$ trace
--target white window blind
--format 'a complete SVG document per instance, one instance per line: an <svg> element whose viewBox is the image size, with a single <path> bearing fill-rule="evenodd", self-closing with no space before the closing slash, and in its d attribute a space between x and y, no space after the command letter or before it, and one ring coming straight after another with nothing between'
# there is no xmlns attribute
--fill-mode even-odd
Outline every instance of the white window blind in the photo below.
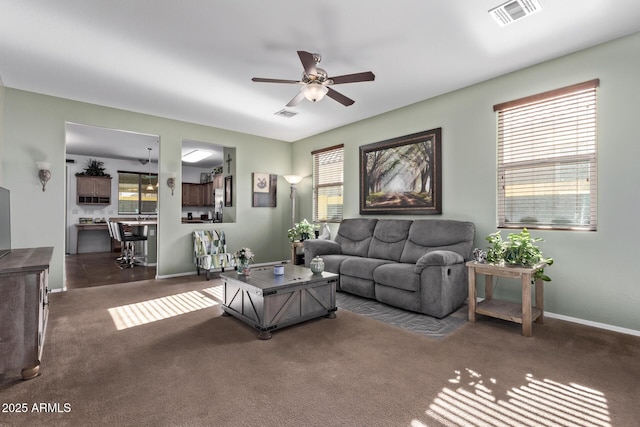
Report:
<svg viewBox="0 0 640 427"><path fill-rule="evenodd" d="M599 82L597 78L591 81L493 106L498 115L498 227L569 229L597 230L597 129L596 92Z"/></svg>
<svg viewBox="0 0 640 427"><path fill-rule="evenodd" d="M339 145L320 150L312 151L313 161L313 222L338 222L342 221L343 215L343 166L344 162L343 149L343 145Z"/></svg>

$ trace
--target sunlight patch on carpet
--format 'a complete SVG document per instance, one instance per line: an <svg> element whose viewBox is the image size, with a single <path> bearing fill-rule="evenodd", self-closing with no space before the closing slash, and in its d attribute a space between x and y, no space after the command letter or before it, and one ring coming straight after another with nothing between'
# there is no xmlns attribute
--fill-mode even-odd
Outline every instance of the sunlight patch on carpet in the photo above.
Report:
<svg viewBox="0 0 640 427"><path fill-rule="evenodd" d="M223 287L222 285L219 285L208 288L201 290L215 298L221 302L223 301Z"/></svg>
<svg viewBox="0 0 640 427"><path fill-rule="evenodd" d="M121 306L108 309L117 330L121 330L161 320L203 309L212 307L219 304L206 294L215 296L221 292L221 286L216 286L198 291L191 291L136 303Z"/></svg>
<svg viewBox="0 0 640 427"><path fill-rule="evenodd" d="M542 426L570 426L611 427L606 397L599 391L574 383L564 384L548 379L537 379L531 374L526 375L525 384L501 390L500 383L494 378L485 378L480 374L467 368L464 373L456 370L456 376L449 380L449 384L460 384L458 388L444 387L429 406L426 412L428 418L447 426L471 426L488 425L502 427L529 426L533 427ZM421 427L431 423L415 419L411 423L411 427Z"/></svg>

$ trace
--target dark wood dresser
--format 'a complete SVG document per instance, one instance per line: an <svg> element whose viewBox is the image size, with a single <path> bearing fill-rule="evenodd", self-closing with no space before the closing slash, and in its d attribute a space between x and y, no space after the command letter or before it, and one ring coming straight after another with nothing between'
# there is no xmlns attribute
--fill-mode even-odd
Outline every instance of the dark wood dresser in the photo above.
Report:
<svg viewBox="0 0 640 427"><path fill-rule="evenodd" d="M7 255L0 259L0 375L20 369L23 380L33 378L39 374L40 362L45 335L48 313L48 274L53 250L52 246L39 248L14 249Z"/></svg>

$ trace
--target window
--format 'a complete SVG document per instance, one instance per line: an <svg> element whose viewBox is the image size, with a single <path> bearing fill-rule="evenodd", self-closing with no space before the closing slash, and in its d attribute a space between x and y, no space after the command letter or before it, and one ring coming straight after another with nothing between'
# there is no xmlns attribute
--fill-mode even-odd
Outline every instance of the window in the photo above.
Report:
<svg viewBox="0 0 640 427"><path fill-rule="evenodd" d="M134 172L124 172L118 171L118 214L157 214L158 179L157 174L145 174Z"/></svg>
<svg viewBox="0 0 640 427"><path fill-rule="evenodd" d="M596 92L599 82L599 79L493 106L498 115L498 227L504 227L597 230L597 147Z"/></svg>
<svg viewBox="0 0 640 427"><path fill-rule="evenodd" d="M313 161L313 222L341 222L343 217L343 165L344 161L343 154L343 145L339 145L320 150L312 151Z"/></svg>

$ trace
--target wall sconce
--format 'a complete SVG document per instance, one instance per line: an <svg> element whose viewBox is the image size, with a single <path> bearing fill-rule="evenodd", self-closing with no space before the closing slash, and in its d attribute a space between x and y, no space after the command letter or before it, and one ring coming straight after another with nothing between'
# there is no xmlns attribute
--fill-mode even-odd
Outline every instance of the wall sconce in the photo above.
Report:
<svg viewBox="0 0 640 427"><path fill-rule="evenodd" d="M284 175L285 180L290 184L291 190L290 197L292 201L292 228L295 227L295 206L296 190L296 186L303 178L302 176L294 175Z"/></svg>
<svg viewBox="0 0 640 427"><path fill-rule="evenodd" d="M39 172L38 176L42 185L42 190L44 193L46 184L50 179L51 177L51 172L50 170L51 164L47 162L36 162Z"/></svg>
<svg viewBox="0 0 640 427"><path fill-rule="evenodd" d="M176 174L175 172L171 172L170 174L169 172L169 177L167 180L167 186L171 189L171 193L172 197L174 195L175 183Z"/></svg>

